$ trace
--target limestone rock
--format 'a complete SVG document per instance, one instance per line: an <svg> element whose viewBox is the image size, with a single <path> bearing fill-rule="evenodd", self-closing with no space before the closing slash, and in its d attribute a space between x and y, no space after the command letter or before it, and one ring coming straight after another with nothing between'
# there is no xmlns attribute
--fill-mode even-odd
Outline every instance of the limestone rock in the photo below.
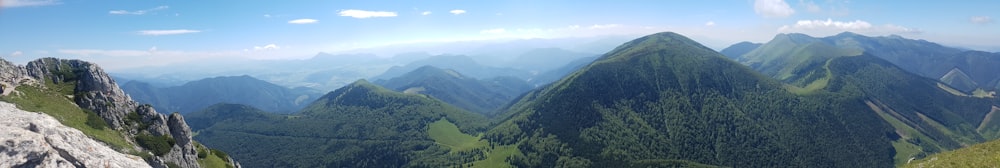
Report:
<svg viewBox="0 0 1000 168"><path fill-rule="evenodd" d="M139 157L120 153L88 137L78 130L63 125L49 115L25 111L18 109L12 104L0 101L0 141L0 167L125 167L129 168L150 167Z"/></svg>

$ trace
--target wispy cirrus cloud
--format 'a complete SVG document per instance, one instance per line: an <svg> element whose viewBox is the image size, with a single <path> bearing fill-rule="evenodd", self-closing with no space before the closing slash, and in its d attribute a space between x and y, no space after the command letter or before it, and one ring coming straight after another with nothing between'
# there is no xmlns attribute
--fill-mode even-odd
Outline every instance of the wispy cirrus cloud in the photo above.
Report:
<svg viewBox="0 0 1000 168"><path fill-rule="evenodd" d="M344 16L356 18L361 19L367 18L382 17L394 17L398 16L396 12L384 11L369 11L363 10L349 9L347 10L343 10L338 13L340 16Z"/></svg>
<svg viewBox="0 0 1000 168"><path fill-rule="evenodd" d="M459 9L455 9L455 10L448 11L451 13L455 15L458 15L466 13L466 11L464 10Z"/></svg>
<svg viewBox="0 0 1000 168"><path fill-rule="evenodd" d="M169 6L158 6L153 8L142 10L131 11L123 10L115 10L109 11L109 14L120 15L143 15L152 12L169 9Z"/></svg>
<svg viewBox="0 0 1000 168"><path fill-rule="evenodd" d="M23 7L38 6L42 6L57 5L62 4L61 1L57 0L5 0L1 2L0 3L0 8L6 8Z"/></svg>
<svg viewBox="0 0 1000 168"><path fill-rule="evenodd" d="M314 19L294 19L296 20L292 20L288 21L288 23L293 24L309 24L318 23L318 20Z"/></svg>
<svg viewBox="0 0 1000 168"><path fill-rule="evenodd" d="M174 35L183 34L198 33L202 31L198 30L180 29L174 29L172 30L143 30L137 31L138 34L143 35L159 36L162 35Z"/></svg>

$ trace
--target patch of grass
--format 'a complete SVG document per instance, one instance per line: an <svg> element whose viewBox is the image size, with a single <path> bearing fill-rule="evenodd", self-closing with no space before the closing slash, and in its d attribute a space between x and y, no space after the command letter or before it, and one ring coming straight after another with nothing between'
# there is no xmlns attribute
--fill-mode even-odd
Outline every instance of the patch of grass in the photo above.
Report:
<svg viewBox="0 0 1000 168"><path fill-rule="evenodd" d="M937 167L960 168L971 167L969 168L991 167L995 167L1000 164L1000 152L1000 140L996 140L989 142L975 145L968 147L929 156L923 159L914 161L904 166L909 168L914 167Z"/></svg>
<svg viewBox="0 0 1000 168"><path fill-rule="evenodd" d="M226 159L218 157L217 155L207 155L206 157L202 159L198 159L198 162L201 167L208 168L221 168L232 167L227 161ZM202 153L199 153L199 158L201 154ZM205 151L206 153L209 151Z"/></svg>
<svg viewBox="0 0 1000 168"><path fill-rule="evenodd" d="M517 148L517 143L512 145L497 146L491 149L489 153L486 154L486 159L481 160L471 163L470 166L480 168L510 168L515 166L510 165L507 159L512 157L519 156L523 156L522 152Z"/></svg>
<svg viewBox="0 0 1000 168"><path fill-rule="evenodd" d="M486 146L486 142L482 140L478 137L462 133L456 125L444 119L442 119L430 124L429 125L428 134L436 143L450 148L452 152L464 151Z"/></svg>
<svg viewBox="0 0 1000 168"><path fill-rule="evenodd" d="M905 164L912 158L913 158L922 152L920 147L905 141L901 139L900 140L892 141L892 146L894 147L896 154L894 157L894 161L896 164L896 166L901 166Z"/></svg>
<svg viewBox="0 0 1000 168"><path fill-rule="evenodd" d="M18 106L18 108L28 111L39 112L47 114L55 118L64 125L80 130L85 134L99 141L103 142L120 151L131 148L132 145L127 142L121 133L112 129L98 129L101 122L106 128L106 123L98 117L99 123L91 117L89 113L80 108L62 93L52 91L48 91L34 86L23 85L14 89L19 93L13 93L7 96L0 97L0 100L12 103ZM87 123L90 119L90 124Z"/></svg>
<svg viewBox="0 0 1000 168"><path fill-rule="evenodd" d="M947 92L957 96L971 96L965 93L950 87L942 83L937 83L938 88L939 88Z"/></svg>
<svg viewBox="0 0 1000 168"><path fill-rule="evenodd" d="M918 145L909 142L908 139L918 139L922 141L929 140L933 141L925 135L884 111L873 102L866 101L865 103L883 119L895 128L897 133L902 134L900 138L891 142L896 152L894 159L896 166L900 166L907 163L911 158L915 158L923 153L924 149ZM937 149L928 149L932 151Z"/></svg>

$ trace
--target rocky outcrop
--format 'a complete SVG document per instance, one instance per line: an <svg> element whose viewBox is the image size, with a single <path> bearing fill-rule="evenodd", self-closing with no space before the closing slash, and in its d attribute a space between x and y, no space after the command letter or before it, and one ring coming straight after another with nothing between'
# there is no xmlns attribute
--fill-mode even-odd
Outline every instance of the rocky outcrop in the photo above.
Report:
<svg viewBox="0 0 1000 168"><path fill-rule="evenodd" d="M31 78L27 77L27 73L25 68L15 65L5 60L0 59L0 95L7 95L13 91L17 85L19 85L22 83L31 83L35 81Z"/></svg>
<svg viewBox="0 0 1000 168"><path fill-rule="evenodd" d="M125 122L123 120L128 113L135 110L137 103L125 94L117 85L113 79L98 66L88 62L77 60L65 60L53 58L42 58L28 63L25 67L28 75L38 80L49 80L54 83L75 82L74 95L76 104L82 108L94 111L104 118L111 127L120 130Z"/></svg>
<svg viewBox="0 0 1000 168"><path fill-rule="evenodd" d="M72 94L68 95L80 108L94 112L104 119L111 128L126 133L127 139L131 140L139 134L149 134L155 136L168 135L176 141L170 152L162 156L157 156L148 159L148 163L154 167L167 167L167 163L172 163L185 168L198 167L197 159L197 150L193 142L191 131L181 115L175 113L169 116L156 112L150 105L139 105L121 90L112 78L97 65L88 62L77 60L66 60L54 58L43 58L29 62L26 66L16 66L0 58L0 83L5 94L17 86L26 84L40 87L74 85ZM134 147L141 150L141 147Z"/></svg>
<svg viewBox="0 0 1000 168"><path fill-rule="evenodd" d="M168 154L163 157L165 161L178 164L182 167L198 167L197 158L197 150L192 138L192 133L182 116L178 113L172 113L169 117L167 124L169 128L171 136L175 139L176 143Z"/></svg>
<svg viewBox="0 0 1000 168"><path fill-rule="evenodd" d="M123 167L128 168L151 167L139 157L120 153L90 138L78 130L63 125L53 117L43 114L25 111L18 109L12 104L0 101L0 131L0 157L0 167Z"/></svg>

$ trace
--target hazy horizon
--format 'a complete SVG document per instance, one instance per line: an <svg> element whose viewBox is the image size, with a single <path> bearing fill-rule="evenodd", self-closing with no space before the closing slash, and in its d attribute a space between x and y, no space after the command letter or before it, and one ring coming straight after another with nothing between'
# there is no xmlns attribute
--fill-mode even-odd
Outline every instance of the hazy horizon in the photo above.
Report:
<svg viewBox="0 0 1000 168"><path fill-rule="evenodd" d="M679 1L640 1L575 3L570 1L527 2L523 1L466 2L433 1L423 2L349 1L325 2L321 1L297 2L270 1L255 3L238 3L231 1L192 2L124 1L111 4L60 0L5 0L0 3L0 25L13 25L0 27L0 56L16 63L23 63L41 57L71 58L92 61L113 72L134 68L213 60L244 59L307 59L319 53L374 53L384 58L402 52L427 52L437 54L466 54L460 46L445 46L451 44L474 43L491 43L514 40L543 39L556 41L569 38L634 37L665 31L679 32L716 50L741 41L762 43L781 33L801 33L818 37L828 36L847 31L870 36L899 35L906 38L927 40L949 46L994 52L1000 51L1000 32L993 18L1000 2L990 1L964 2L931 2L911 3L896 1L822 1L808 0L790 1L772 0L709 2ZM423 51L418 47L406 47L425 44Z"/></svg>

